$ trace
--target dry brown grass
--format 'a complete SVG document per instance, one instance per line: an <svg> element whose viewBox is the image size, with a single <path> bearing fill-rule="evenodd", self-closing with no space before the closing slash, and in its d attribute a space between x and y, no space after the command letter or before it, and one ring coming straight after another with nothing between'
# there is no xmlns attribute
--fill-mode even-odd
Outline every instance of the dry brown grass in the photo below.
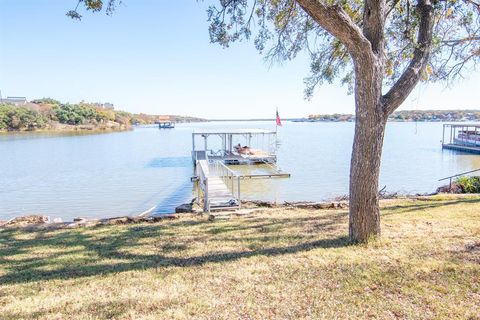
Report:
<svg viewBox="0 0 480 320"><path fill-rule="evenodd" d="M382 211L382 239L368 245L350 245L346 239L347 211L267 209L247 217L234 218L230 220L209 222L206 218L190 217L154 224L109 226L72 230L37 230L7 229L0 231L0 319L7 319L266 319L363 319L367 318L390 319L480 319L480 197L467 198L441 198L434 201L388 201Z"/></svg>

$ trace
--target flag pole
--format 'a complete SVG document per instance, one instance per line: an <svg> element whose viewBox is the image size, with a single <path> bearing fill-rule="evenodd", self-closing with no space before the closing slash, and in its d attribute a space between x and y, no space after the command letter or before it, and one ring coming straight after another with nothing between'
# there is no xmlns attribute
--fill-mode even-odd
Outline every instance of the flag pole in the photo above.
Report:
<svg viewBox="0 0 480 320"><path fill-rule="evenodd" d="M276 120L275 118L276 126L276 132L277 134L279 124L278 122L279 120L278 107L276 107Z"/></svg>
<svg viewBox="0 0 480 320"><path fill-rule="evenodd" d="M277 138L278 126L276 118L275 120L276 124L275 123L275 128L276 130L275 129L276 136ZM276 110L276 117L278 113L278 107Z"/></svg>
<svg viewBox="0 0 480 320"><path fill-rule="evenodd" d="M278 107L276 107L275 130L275 153L278 148L278 117L279 119L278 111Z"/></svg>

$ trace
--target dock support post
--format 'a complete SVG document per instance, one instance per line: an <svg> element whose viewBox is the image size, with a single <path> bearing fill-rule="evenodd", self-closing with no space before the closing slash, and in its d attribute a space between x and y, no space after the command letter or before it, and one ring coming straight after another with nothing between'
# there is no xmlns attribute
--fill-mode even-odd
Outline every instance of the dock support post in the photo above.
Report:
<svg viewBox="0 0 480 320"><path fill-rule="evenodd" d="M197 199L196 201L198 205L200 202L200 187L201 189L200 184L201 182L199 180L196 182L197 192Z"/></svg>
<svg viewBox="0 0 480 320"><path fill-rule="evenodd" d="M445 140L445 124L443 125L442 136L442 147L443 147Z"/></svg>
<svg viewBox="0 0 480 320"><path fill-rule="evenodd" d="M474 146L477 146L477 141L478 143L477 136L477 127L474 127L475 131L474 135L475 139L474 142Z"/></svg>
<svg viewBox="0 0 480 320"><path fill-rule="evenodd" d="M208 194L208 177L205 177L205 183L204 200L204 210L205 212L209 212L209 208L208 201L209 203Z"/></svg>
<svg viewBox="0 0 480 320"><path fill-rule="evenodd" d="M192 159L195 164L197 160L196 158L195 145L195 135L196 134L192 133Z"/></svg>
<svg viewBox="0 0 480 320"><path fill-rule="evenodd" d="M221 136L222 138L222 147L224 151L224 155L223 153L224 156L227 149L227 138L226 134L225 134Z"/></svg>
<svg viewBox="0 0 480 320"><path fill-rule="evenodd" d="M240 177L237 177L237 191L238 195L237 197L239 204L239 208L241 208L240 188Z"/></svg>

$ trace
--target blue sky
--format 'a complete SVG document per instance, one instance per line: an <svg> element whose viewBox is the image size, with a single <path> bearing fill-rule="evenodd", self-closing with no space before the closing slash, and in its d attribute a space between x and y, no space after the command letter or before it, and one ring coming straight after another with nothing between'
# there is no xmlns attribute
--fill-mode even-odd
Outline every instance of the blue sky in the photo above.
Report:
<svg viewBox="0 0 480 320"><path fill-rule="evenodd" d="M119 109L135 112L189 115L211 118L236 118L273 117L277 106L282 117L298 117L321 113L354 113L353 97L347 95L346 89L337 84L325 85L317 90L310 102L303 99L303 79L308 73L309 60L304 56L283 64L271 66L255 50L251 42L236 43L227 50L209 42L206 9L209 1L182 0L176 1L126 0L113 16L83 12L83 21L73 21L64 14L75 6L76 0L0 0L0 89L3 96L24 96L28 98L51 97L66 102L77 102L83 99L92 102L112 102ZM443 85L425 84L417 88L401 109L447 109L480 108L479 71L458 82L450 90Z"/></svg>

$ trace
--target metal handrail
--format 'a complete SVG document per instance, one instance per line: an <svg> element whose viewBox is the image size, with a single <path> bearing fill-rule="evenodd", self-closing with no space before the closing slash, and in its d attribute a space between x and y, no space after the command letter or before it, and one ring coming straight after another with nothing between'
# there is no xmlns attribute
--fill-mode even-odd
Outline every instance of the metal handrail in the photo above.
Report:
<svg viewBox="0 0 480 320"><path fill-rule="evenodd" d="M463 176L463 175L475 172L480 171L480 169L477 169L469 171L454 175L444 178L437 180L440 181L441 181L449 179L449 192L451 192L452 186L452 179L456 177Z"/></svg>
<svg viewBox="0 0 480 320"><path fill-rule="evenodd" d="M241 176L229 168L221 161L218 160L210 164L214 166L209 166L209 170L214 171L215 175L222 179L222 180L230 191L233 196L237 195L237 199L239 203L239 206L241 206L241 199L240 180ZM235 187L235 179L237 183Z"/></svg>
<svg viewBox="0 0 480 320"><path fill-rule="evenodd" d="M460 176L471 173L475 172L480 171L480 169L477 169L469 171L454 175L444 178L437 180L440 181L441 181L449 179Z"/></svg>
<svg viewBox="0 0 480 320"><path fill-rule="evenodd" d="M220 161L209 162L208 160L197 161L196 172L198 179L198 199L200 199L200 192L204 193L203 194L204 202L204 212L210 212L210 207L211 203L209 193L209 176L216 176L222 179L225 184L227 188L234 198L237 194L238 207L241 208L241 202L240 179L242 177L237 174ZM235 185L235 178L237 183Z"/></svg>
<svg viewBox="0 0 480 320"><path fill-rule="evenodd" d="M218 160L214 162L215 165L220 167L231 174L231 175L235 177L239 177L239 175L237 173L232 170L221 161ZM216 167L215 169L217 169Z"/></svg>
<svg viewBox="0 0 480 320"><path fill-rule="evenodd" d="M204 198L204 209L205 211L209 211L209 204L208 183L208 177L206 173L204 172L203 167L201 161L197 161L197 167L196 165L197 174L198 178L199 176L198 185L198 192L199 190L198 198L200 198L200 190L203 194Z"/></svg>
<svg viewBox="0 0 480 320"><path fill-rule="evenodd" d="M223 156L224 154L224 150L216 150L216 151L212 149L207 149L206 152L208 151L211 154L209 155L216 156Z"/></svg>

